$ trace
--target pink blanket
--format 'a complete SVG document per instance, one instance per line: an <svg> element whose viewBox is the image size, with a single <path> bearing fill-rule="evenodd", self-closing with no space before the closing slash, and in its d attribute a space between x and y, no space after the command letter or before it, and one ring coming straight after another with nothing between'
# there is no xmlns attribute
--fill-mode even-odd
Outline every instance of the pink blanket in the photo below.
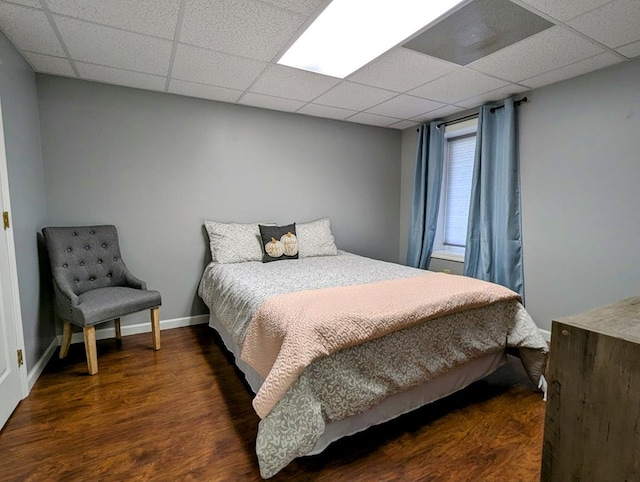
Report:
<svg viewBox="0 0 640 482"><path fill-rule="evenodd" d="M439 316L488 305L503 300L518 298L518 294L502 286L466 277L437 273L431 273L414 277L350 286L296 292L271 297L261 304L249 325L242 351L241 358L255 369L265 380L253 401L254 408L261 418L265 418L307 366L320 357L327 356L338 351Z"/></svg>

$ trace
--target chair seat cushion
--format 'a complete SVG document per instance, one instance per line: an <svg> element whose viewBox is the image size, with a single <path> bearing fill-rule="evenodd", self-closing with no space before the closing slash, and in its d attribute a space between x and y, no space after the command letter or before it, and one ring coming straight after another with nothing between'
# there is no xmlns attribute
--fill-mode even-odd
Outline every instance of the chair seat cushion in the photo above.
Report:
<svg viewBox="0 0 640 482"><path fill-rule="evenodd" d="M82 326L92 325L112 320L128 314L155 307L161 306L161 296L158 291L137 289L125 287L106 287L85 292L78 297L79 303L72 308L73 316L72 323Z"/></svg>

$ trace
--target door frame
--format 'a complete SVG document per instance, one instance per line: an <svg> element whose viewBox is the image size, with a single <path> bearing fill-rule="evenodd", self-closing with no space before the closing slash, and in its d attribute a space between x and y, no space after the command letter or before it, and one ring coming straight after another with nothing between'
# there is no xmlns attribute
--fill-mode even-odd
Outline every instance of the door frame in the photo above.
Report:
<svg viewBox="0 0 640 482"><path fill-rule="evenodd" d="M21 396L22 400L29 394L27 366L19 291L17 271L17 264L13 231L13 221L10 198L6 150L1 100L0 101L0 196L4 210L8 212L10 218L9 227L4 229L0 226L6 239L7 245L9 276L9 280L4 280L8 285L6 289L11 289L11 297L13 317L8 317L7 323L13 323L16 337L16 347L23 352L23 364L18 367L22 391Z"/></svg>

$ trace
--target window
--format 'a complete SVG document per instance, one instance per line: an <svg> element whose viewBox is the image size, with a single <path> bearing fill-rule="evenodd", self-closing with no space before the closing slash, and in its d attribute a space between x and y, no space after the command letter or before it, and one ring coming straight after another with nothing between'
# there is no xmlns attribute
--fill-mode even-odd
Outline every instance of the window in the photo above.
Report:
<svg viewBox="0 0 640 482"><path fill-rule="evenodd" d="M432 257L460 261L464 259L472 179L475 153L477 120L473 120L468 123L448 126L445 135L445 162L437 230Z"/></svg>

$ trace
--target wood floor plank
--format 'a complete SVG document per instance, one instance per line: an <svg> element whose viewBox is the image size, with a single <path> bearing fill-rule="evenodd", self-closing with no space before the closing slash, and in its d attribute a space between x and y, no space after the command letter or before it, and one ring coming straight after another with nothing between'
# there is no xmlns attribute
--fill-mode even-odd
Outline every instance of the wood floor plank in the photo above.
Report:
<svg viewBox="0 0 640 482"><path fill-rule="evenodd" d="M215 334L205 325L162 331L163 350L153 351L145 334L98 342L99 374L88 376L83 344L72 345L65 360L53 358L27 399L22 401L0 434L0 481L172 480L195 481L261 481L254 452L258 418L251 406L251 395ZM540 394L533 391L516 359L495 374L461 392L395 420L333 443L322 454L296 460L271 480L322 481L500 481L539 481L544 413L544 404Z"/></svg>

